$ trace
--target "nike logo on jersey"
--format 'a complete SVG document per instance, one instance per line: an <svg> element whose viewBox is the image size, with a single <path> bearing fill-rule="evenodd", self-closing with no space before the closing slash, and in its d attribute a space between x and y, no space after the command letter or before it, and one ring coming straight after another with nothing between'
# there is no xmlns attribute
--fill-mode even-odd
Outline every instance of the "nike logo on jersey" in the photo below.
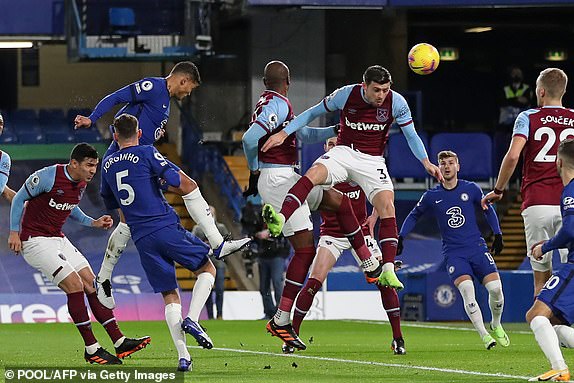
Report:
<svg viewBox="0 0 574 383"><path fill-rule="evenodd" d="M435 204L437 204L443 201L442 199L441 200L437 200L436 199Z"/></svg>
<svg viewBox="0 0 574 383"><path fill-rule="evenodd" d="M164 104L162 104L162 106L164 109L168 107Z"/></svg>

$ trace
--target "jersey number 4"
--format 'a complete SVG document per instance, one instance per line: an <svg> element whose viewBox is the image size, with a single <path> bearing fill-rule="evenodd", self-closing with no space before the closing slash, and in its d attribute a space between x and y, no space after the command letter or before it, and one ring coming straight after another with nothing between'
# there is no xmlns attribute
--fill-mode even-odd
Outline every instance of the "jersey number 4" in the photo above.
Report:
<svg viewBox="0 0 574 383"><path fill-rule="evenodd" d="M552 128L548 127L541 127L535 131L534 136L534 140L538 141L542 141L543 137L547 135L548 139L540 151L534 159L534 162L556 162L556 155L549 155L548 152L554 147L556 140L556 132ZM564 130L559 134L559 143L570 136L574 136L574 129L569 128Z"/></svg>

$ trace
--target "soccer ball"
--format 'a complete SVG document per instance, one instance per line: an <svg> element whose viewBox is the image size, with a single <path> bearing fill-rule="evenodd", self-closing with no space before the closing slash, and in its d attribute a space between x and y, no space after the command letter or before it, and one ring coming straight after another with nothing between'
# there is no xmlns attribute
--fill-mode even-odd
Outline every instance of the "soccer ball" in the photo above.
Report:
<svg viewBox="0 0 574 383"><path fill-rule="evenodd" d="M408 55L408 63L411 70L417 74L422 75L427 75L433 73L438 67L440 60L440 55L435 47L427 43L419 43L412 47Z"/></svg>

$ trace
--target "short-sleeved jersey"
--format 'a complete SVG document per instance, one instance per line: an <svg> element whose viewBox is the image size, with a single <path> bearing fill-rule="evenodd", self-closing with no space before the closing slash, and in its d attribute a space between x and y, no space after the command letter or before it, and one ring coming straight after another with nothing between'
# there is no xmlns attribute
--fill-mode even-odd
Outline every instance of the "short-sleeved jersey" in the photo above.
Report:
<svg viewBox="0 0 574 383"><path fill-rule="evenodd" d="M515 122L513 136L523 136L527 141L523 151L523 176L521 190L523 202L522 209L535 205L558 205L560 200L560 193L563 185L557 173L555 164L558 145L563 140L574 135L574 110L558 107L542 107L521 112Z"/></svg>
<svg viewBox="0 0 574 383"><path fill-rule="evenodd" d="M63 237L62 228L66 220L78 205L83 195L87 185L85 181L76 182L68 175L64 164L59 164L41 169L34 173L28 178L23 186L29 197L22 219L20 233L20 237L23 242L31 237Z"/></svg>
<svg viewBox="0 0 574 383"><path fill-rule="evenodd" d="M335 185L334 188L340 191L350 199L353 210L357 219L362 224L363 235L368 235L369 233L368 227L364 225L367 218L366 197L360 186L353 182L346 182ZM337 238L344 238L345 236L341 230L337 218L336 213L330 212L321 212L322 222L320 228L320 236L329 236Z"/></svg>
<svg viewBox="0 0 574 383"><path fill-rule="evenodd" d="M105 158L102 163L102 181L101 194L108 209L121 209L130 228L134 242L146 235L159 229L172 224L179 223L179 218L173 208L168 204L160 190L158 178L165 179L168 185L178 187L180 183L180 176L154 147L149 144L144 146L133 146L121 149Z"/></svg>
<svg viewBox="0 0 574 383"><path fill-rule="evenodd" d="M340 121L340 129L337 144L347 146L364 153L379 156L383 154L388 137L390 126L396 120L401 128L412 123L411 113L405 98L391 89L380 108L373 106L365 100L361 83L346 86L336 90L330 95L323 99L323 104L326 110L330 111L341 110Z"/></svg>
<svg viewBox="0 0 574 383"><path fill-rule="evenodd" d="M457 185L454 189L447 190L441 184L425 192L409 216L413 216L416 220L426 212L430 212L436 219L442 236L443 252L446 253L453 250L459 250L462 248L475 248L478 246L483 246L485 242L481 235L476 218L476 211L480 206L480 202L483 195L482 190L475 183L459 179Z"/></svg>
<svg viewBox="0 0 574 383"><path fill-rule="evenodd" d="M296 134L294 133L288 136L281 145L272 148L266 152L262 152L261 148L270 136L282 129L295 117L289 100L285 97L276 92L269 90L265 90L261 95L255 107L250 124L256 123L266 131L266 135L260 138L258 144L258 158L260 162L266 163L292 165L297 162L296 139Z"/></svg>
<svg viewBox="0 0 574 383"><path fill-rule="evenodd" d="M561 195L560 205L561 211L561 215L563 219L563 224L562 230L570 233L574 231L572 228L566 226L570 224L570 220L564 219L568 215L574 215L574 182L571 182L565 186ZM574 263L574 239L567 244L568 252L568 263Z"/></svg>
<svg viewBox="0 0 574 383"><path fill-rule="evenodd" d="M11 165L11 161L10 157L7 153L0 151L0 193L2 193L7 183L9 177Z"/></svg>
<svg viewBox="0 0 574 383"><path fill-rule="evenodd" d="M167 82L165 78L153 77L149 77L133 83L126 86L109 95L100 102L89 117L94 122L107 112L115 105L121 103L127 103L117 112L116 117L123 113L127 113L135 116L139 122L139 127L142 131L142 135L140 139L140 144L145 145L150 145L160 138L161 130L164 129L169 117L170 107L170 96L167 87Z"/></svg>

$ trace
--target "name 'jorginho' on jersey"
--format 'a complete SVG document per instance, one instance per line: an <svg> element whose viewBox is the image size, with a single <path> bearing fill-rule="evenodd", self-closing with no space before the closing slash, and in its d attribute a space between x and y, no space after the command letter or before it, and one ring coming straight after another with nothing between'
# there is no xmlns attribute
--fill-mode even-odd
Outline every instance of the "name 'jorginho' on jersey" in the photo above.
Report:
<svg viewBox="0 0 574 383"><path fill-rule="evenodd" d="M168 185L176 187L180 186L180 177L177 171L173 169L161 154L152 145L134 146L121 149L105 158L102 163L102 184L101 193L107 208L111 210L120 208L123 213L130 228L134 242L148 234L166 226L180 222L179 218L173 209L166 201L159 187L158 177L164 179Z"/></svg>

